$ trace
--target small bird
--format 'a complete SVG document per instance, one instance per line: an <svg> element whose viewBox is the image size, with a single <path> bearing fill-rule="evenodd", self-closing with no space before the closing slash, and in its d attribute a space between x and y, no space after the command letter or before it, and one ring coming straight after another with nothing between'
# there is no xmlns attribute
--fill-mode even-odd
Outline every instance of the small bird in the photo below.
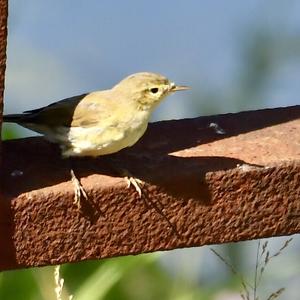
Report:
<svg viewBox="0 0 300 300"><path fill-rule="evenodd" d="M179 86L172 82L162 75L148 72L139 72L131 75L122 80L111 89L93 92L67 98L44 107L32 110L26 111L20 114L12 114L3 116L4 122L12 122L42 134L50 141L59 144L63 157L85 156L94 157L105 155L117 152L122 149L134 145L142 136L145 132L151 115L156 106L168 95L174 92L189 89L187 86ZM78 204L82 193L86 198L86 193L71 169L72 180L75 185L75 200ZM139 186L136 180L131 177L127 185L133 184L140 194Z"/></svg>

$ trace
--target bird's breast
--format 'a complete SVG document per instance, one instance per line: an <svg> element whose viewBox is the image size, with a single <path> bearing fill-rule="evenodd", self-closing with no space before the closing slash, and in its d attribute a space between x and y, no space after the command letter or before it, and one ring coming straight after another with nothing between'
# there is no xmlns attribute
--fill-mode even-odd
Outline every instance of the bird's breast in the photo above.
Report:
<svg viewBox="0 0 300 300"><path fill-rule="evenodd" d="M90 127L74 127L70 128L68 136L68 146L63 151L63 156L97 156L109 154L117 152L124 148L134 145L142 136L146 130L149 119L149 114L143 113L137 113L129 117L122 118L118 118L115 120L108 119L99 121L99 123Z"/></svg>

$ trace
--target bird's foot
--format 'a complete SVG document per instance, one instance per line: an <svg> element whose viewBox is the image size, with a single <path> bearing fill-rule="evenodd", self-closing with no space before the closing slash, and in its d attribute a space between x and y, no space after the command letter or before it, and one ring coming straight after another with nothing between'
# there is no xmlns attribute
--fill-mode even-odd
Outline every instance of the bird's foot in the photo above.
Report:
<svg viewBox="0 0 300 300"><path fill-rule="evenodd" d="M130 188L130 186L133 186L136 191L141 199L142 193L142 188L145 183L140 179L134 177L128 170L118 167L118 170L122 177L123 175L127 184L127 188Z"/></svg>
<svg viewBox="0 0 300 300"><path fill-rule="evenodd" d="M142 187L144 184L145 183L141 180L137 178L135 178L131 176L125 176L124 179L126 180L127 184L127 188L130 188L131 184L137 192L140 198L141 198L142 194Z"/></svg>
<svg viewBox="0 0 300 300"><path fill-rule="evenodd" d="M88 200L88 198L87 194L85 190L81 184L79 180L76 176L72 168L70 172L71 176L71 180L73 184L74 188L74 205L75 203L80 211L81 207L81 201L82 197L86 200Z"/></svg>

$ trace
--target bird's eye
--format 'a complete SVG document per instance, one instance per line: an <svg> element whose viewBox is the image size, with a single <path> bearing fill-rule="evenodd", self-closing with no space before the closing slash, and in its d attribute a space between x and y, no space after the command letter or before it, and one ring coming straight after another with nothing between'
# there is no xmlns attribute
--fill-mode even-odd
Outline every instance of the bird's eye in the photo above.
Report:
<svg viewBox="0 0 300 300"><path fill-rule="evenodd" d="M158 88L151 88L150 91L152 94L156 94L159 90Z"/></svg>

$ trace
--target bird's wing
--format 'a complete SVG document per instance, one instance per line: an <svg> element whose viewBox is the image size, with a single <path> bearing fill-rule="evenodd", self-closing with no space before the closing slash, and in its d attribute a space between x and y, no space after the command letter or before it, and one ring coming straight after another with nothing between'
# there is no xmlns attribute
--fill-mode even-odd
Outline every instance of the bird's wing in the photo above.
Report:
<svg viewBox="0 0 300 300"><path fill-rule="evenodd" d="M83 94L69 98L67 98L57 102L55 102L47 106L33 110L25 111L20 117L19 123L23 124L29 123L39 125L45 125L49 127L64 126L69 127L72 121L74 111L77 105L85 98L87 94Z"/></svg>
<svg viewBox="0 0 300 300"><path fill-rule="evenodd" d="M100 126L100 124L104 125L108 121L116 114L120 107L119 103L113 95L108 90L91 93L87 95L78 104L75 108L72 116L71 127L90 127L95 125Z"/></svg>
<svg viewBox="0 0 300 300"><path fill-rule="evenodd" d="M96 122L96 114L99 121L99 116L94 106L92 110L87 109L89 108L88 101L84 101L92 94L82 94L56 102L44 107L32 110L26 111L22 114L18 115L18 120L15 121L21 125L24 124L45 125L48 127L59 127L82 126L84 125L84 121L87 117L87 113L89 114L88 118L91 123Z"/></svg>
<svg viewBox="0 0 300 300"><path fill-rule="evenodd" d="M43 132L38 128L45 127L51 129L62 127L89 127L97 124L98 127L102 121L103 125L111 119L120 109L120 102L116 100L114 96L108 91L100 91L87 94L84 94L61 100L44 107L27 111L21 114L9 115L3 117L6 122L14 122L31 129L39 132Z"/></svg>

